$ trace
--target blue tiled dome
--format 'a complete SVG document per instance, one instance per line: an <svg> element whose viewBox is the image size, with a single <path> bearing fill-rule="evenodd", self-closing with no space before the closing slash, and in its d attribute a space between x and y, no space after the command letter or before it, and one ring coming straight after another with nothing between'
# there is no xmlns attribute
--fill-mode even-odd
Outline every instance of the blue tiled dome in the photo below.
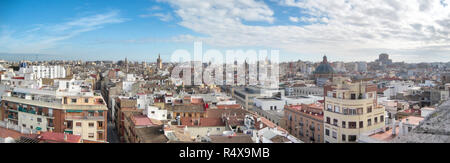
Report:
<svg viewBox="0 0 450 163"><path fill-rule="evenodd" d="M315 68L314 74L331 74L335 73L333 68L332 67L327 61L327 57L325 55L323 61L316 69Z"/></svg>

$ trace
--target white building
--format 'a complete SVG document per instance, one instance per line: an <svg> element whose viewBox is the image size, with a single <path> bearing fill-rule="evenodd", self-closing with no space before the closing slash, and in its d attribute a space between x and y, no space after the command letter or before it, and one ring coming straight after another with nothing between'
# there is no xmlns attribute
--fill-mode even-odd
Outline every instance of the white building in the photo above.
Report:
<svg viewBox="0 0 450 163"><path fill-rule="evenodd" d="M168 114L167 110L163 110L157 107L153 106L146 106L146 108L144 110L144 115L145 115L150 118L152 119L161 120L159 121L166 120L167 120L167 116Z"/></svg>
<svg viewBox="0 0 450 163"><path fill-rule="evenodd" d="M284 110L284 108L285 102L280 99L272 98L255 98L254 101L256 108L266 111L280 111Z"/></svg>
<svg viewBox="0 0 450 163"><path fill-rule="evenodd" d="M62 66L29 66L27 67L21 67L18 72L19 77L20 76L24 76L26 74L33 74L36 79L44 78L48 78L52 79L57 78L65 78L66 76L66 69Z"/></svg>
<svg viewBox="0 0 450 163"><path fill-rule="evenodd" d="M397 94L398 93L407 91L413 88L415 88L414 83L415 82L409 81L392 81L388 83L387 89L383 92L384 96L389 98L390 99L391 97L395 97Z"/></svg>

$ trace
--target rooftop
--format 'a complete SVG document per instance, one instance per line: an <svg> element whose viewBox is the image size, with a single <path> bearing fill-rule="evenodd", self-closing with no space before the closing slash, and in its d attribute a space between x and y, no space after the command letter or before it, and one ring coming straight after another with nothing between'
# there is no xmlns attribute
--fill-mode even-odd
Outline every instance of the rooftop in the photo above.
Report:
<svg viewBox="0 0 450 163"><path fill-rule="evenodd" d="M437 106L436 111L427 117L415 128L408 134L393 142L408 143L450 143L450 126L447 124L450 124L450 99L438 107Z"/></svg>
<svg viewBox="0 0 450 163"><path fill-rule="evenodd" d="M166 143L168 140L166 136L164 134L163 127L161 126L152 126L150 127L140 128L136 128L136 134L140 137L142 138L144 143Z"/></svg>
<svg viewBox="0 0 450 163"><path fill-rule="evenodd" d="M51 132L42 132L38 137L39 139L44 141L48 143L77 143L81 142L81 136L70 134L61 133ZM64 138L66 135L67 139Z"/></svg>
<svg viewBox="0 0 450 163"><path fill-rule="evenodd" d="M210 137L212 143L253 143L251 136L244 134L238 134L234 136L209 136L209 139Z"/></svg>

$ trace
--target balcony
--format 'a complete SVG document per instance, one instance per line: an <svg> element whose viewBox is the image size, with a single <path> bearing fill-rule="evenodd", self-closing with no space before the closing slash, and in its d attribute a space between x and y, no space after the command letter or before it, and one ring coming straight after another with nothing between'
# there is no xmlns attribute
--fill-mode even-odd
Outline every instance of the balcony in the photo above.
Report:
<svg viewBox="0 0 450 163"><path fill-rule="evenodd" d="M18 118L12 115L8 115L8 118L11 119L18 119Z"/></svg>
<svg viewBox="0 0 450 163"><path fill-rule="evenodd" d="M66 119L69 120L98 120L103 121L104 119L104 117L102 116L67 116Z"/></svg>

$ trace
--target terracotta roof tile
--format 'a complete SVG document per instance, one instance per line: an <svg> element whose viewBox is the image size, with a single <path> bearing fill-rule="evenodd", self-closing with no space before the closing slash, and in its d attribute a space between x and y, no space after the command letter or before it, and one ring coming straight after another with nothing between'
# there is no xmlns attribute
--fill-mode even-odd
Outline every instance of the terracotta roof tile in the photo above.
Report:
<svg viewBox="0 0 450 163"><path fill-rule="evenodd" d="M38 138L41 140L54 142L67 143L79 143L81 140L81 136L70 134L66 134L67 136L67 140L64 140L65 135L64 133L48 132L44 132L40 134Z"/></svg>

